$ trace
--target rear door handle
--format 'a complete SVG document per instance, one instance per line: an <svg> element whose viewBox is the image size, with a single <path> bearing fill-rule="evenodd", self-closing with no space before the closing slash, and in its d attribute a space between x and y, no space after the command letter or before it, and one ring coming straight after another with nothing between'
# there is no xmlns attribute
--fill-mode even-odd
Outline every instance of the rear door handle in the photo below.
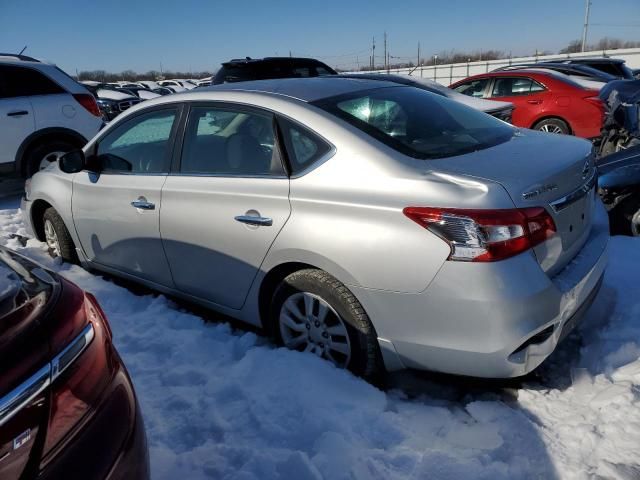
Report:
<svg viewBox="0 0 640 480"><path fill-rule="evenodd" d="M537 104L541 104L542 102L542 100L527 100L527 103L537 105Z"/></svg>
<svg viewBox="0 0 640 480"><path fill-rule="evenodd" d="M155 204L153 203L148 202L145 200L137 200L131 202L131 206L132 206L138 209L147 210L154 210L155 208Z"/></svg>
<svg viewBox="0 0 640 480"><path fill-rule="evenodd" d="M234 217L236 221L243 223L252 225L265 226L272 226L273 222L272 218L265 217L245 215L242 215Z"/></svg>
<svg viewBox="0 0 640 480"><path fill-rule="evenodd" d="M20 111L14 111L7 113L7 116L14 117L15 117L27 115L30 113L27 111L24 110Z"/></svg>

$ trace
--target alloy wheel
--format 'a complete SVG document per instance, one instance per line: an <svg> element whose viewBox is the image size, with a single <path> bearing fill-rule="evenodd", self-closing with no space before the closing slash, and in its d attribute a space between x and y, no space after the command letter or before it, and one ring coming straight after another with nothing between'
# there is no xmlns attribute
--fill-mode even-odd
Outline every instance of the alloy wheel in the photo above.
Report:
<svg viewBox="0 0 640 480"><path fill-rule="evenodd" d="M58 237L54 227L51 221L47 219L44 223L44 227L45 239L47 245L51 253L55 256L60 256L60 247Z"/></svg>
<svg viewBox="0 0 640 480"><path fill-rule="evenodd" d="M319 356L329 360L338 366L343 368L347 367L351 358L351 346L346 325L338 313L322 298L307 292L299 292L288 297L282 305L279 316L279 328L284 345L292 349L314 353Z"/></svg>
<svg viewBox="0 0 640 480"><path fill-rule="evenodd" d="M558 134L562 134L563 132L561 128L557 125L553 124L544 124L539 127L539 130L544 132Z"/></svg>

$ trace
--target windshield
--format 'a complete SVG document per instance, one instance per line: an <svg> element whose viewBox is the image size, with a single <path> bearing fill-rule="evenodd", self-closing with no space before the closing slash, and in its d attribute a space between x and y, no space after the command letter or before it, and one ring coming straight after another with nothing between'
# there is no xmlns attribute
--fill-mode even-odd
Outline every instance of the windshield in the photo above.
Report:
<svg viewBox="0 0 640 480"><path fill-rule="evenodd" d="M488 115L441 96L416 88L399 86L373 89L325 99L313 104L337 116L398 151L415 158L430 159L453 156L488 148L507 141L513 136L516 129Z"/></svg>

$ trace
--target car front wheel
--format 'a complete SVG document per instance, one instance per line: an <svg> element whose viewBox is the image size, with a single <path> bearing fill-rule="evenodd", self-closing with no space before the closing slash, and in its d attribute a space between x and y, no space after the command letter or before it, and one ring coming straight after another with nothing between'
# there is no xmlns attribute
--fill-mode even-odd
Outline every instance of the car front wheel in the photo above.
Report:
<svg viewBox="0 0 640 480"><path fill-rule="evenodd" d="M382 371L382 363L376 334L372 324L360 303L345 285L324 271L312 269L306 269L292 273L283 280L274 293L271 311L271 318L277 339L288 348L311 353L330 361L340 368L347 368L356 374L368 378L372 378Z"/></svg>
<svg viewBox="0 0 640 480"><path fill-rule="evenodd" d="M66 227L63 220L54 208L50 207L43 213L43 222L44 238L47 245L49 254L53 257L60 257L64 260L71 263L77 263L78 259L74 243L67 228Z"/></svg>

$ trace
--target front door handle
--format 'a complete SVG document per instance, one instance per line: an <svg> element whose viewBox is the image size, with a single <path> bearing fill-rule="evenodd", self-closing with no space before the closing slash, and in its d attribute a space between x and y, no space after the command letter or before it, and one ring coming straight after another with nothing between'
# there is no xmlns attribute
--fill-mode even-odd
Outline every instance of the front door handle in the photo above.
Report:
<svg viewBox="0 0 640 480"><path fill-rule="evenodd" d="M138 209L147 210L154 210L155 208L155 204L147 201L145 200L139 199L131 202L131 206L132 206Z"/></svg>
<svg viewBox="0 0 640 480"><path fill-rule="evenodd" d="M272 226L273 222L272 218L265 217L245 215L242 215L234 217L236 221L247 224L261 226Z"/></svg>
<svg viewBox="0 0 640 480"><path fill-rule="evenodd" d="M30 113L27 111L23 110L21 111L14 111L7 113L7 116L11 117L15 117L27 115Z"/></svg>

